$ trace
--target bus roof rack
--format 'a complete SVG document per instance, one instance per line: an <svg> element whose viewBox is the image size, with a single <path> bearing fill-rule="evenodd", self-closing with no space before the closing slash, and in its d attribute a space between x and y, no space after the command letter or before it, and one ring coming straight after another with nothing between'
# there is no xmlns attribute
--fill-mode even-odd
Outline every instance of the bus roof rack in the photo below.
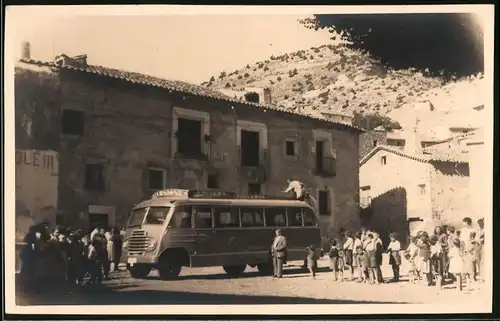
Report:
<svg viewBox="0 0 500 321"><path fill-rule="evenodd" d="M277 196L269 195L255 194L253 195L237 195L237 198L240 199L253 199L272 200L294 200L294 199L290 197Z"/></svg>
<svg viewBox="0 0 500 321"><path fill-rule="evenodd" d="M152 198L181 198L185 199L189 198L196 199L238 199L271 200L295 200L290 197L276 196L256 194L257 195L240 195L236 193L227 191L217 190L205 190L183 189L164 189L157 192L153 194Z"/></svg>

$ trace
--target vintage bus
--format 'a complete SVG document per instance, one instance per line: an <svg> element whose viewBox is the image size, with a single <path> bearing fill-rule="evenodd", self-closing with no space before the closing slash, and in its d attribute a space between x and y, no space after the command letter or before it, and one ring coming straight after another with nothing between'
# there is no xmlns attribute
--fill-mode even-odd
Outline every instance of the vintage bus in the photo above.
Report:
<svg viewBox="0 0 500 321"><path fill-rule="evenodd" d="M261 274L267 275L272 274L272 260L270 254L270 249L277 228L281 228L288 241L288 261L304 260L306 256L306 247L314 244L320 253L321 241L319 226L314 210L304 202L287 199L271 198L258 195L242 197L230 192L214 191L202 191L175 189L167 189L155 193L151 199L142 202L134 207L128 221L124 242L124 252L127 262L127 268L133 278L145 278L152 269L157 269L161 279L172 279L180 274L182 267L198 267L221 266L229 276L236 276L242 274L247 266L256 267Z"/></svg>

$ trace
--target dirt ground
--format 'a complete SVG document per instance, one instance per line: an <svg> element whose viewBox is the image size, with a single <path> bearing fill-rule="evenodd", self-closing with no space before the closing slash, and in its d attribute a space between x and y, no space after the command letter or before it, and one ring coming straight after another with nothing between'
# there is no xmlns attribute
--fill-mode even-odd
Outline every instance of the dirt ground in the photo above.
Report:
<svg viewBox="0 0 500 321"><path fill-rule="evenodd" d="M327 303L331 304L368 303L406 303L447 304L462 302L469 305L479 303L487 292L486 283L482 282L475 283L473 290L466 288L460 293L453 284L446 285L444 289L423 284L412 284L408 282L405 264L401 270L402 278L401 282L376 285L348 281L336 282L328 268L328 260L324 258L317 263L319 272L314 280L305 271L300 269L298 262L293 262L285 270L285 274L282 279L260 276L255 268L248 267L243 276L236 278L228 278L221 267L199 268L185 268L177 280L169 281L161 281L154 270L146 279L131 279L126 271L117 272L100 286L95 286L82 289L60 288L37 293L17 293L17 301L19 305L41 304L58 305L72 304L95 305L165 304L304 304ZM390 265L384 264L382 271L386 281L393 277ZM350 277L350 273L346 271L345 278Z"/></svg>

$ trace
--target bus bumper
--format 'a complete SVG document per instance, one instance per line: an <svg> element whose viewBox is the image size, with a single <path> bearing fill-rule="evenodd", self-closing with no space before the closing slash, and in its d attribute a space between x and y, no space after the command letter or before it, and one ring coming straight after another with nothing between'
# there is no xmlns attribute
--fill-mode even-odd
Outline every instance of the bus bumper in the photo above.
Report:
<svg viewBox="0 0 500 321"><path fill-rule="evenodd" d="M156 265L158 262L158 257L154 256L127 256L126 260L127 266L133 266L138 264L143 265L143 264L152 265Z"/></svg>

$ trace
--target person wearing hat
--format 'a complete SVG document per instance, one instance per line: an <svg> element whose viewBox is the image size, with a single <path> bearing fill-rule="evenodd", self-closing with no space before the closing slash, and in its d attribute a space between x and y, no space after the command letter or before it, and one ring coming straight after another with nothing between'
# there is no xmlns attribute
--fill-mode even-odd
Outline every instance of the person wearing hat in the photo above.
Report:
<svg viewBox="0 0 500 321"><path fill-rule="evenodd" d="M271 249L273 260L273 264L274 272L273 277L281 278L282 276L283 266L286 261L287 253L287 242L286 237L282 235L282 229L276 229L276 235L273 242Z"/></svg>
<svg viewBox="0 0 500 321"><path fill-rule="evenodd" d="M388 246L387 251L389 254L389 264L391 265L393 273L393 277L392 282L399 282L400 272L401 258L400 253L401 249L401 245L398 239L398 234L394 232L390 234L390 242Z"/></svg>

